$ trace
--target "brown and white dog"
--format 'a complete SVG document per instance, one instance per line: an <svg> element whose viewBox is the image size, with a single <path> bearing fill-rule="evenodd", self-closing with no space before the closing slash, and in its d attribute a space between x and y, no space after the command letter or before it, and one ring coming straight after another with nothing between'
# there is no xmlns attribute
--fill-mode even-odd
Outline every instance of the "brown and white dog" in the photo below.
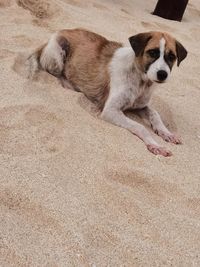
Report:
<svg viewBox="0 0 200 267"><path fill-rule="evenodd" d="M128 109L137 109L142 117L148 119L154 131L166 141L177 144L181 143L180 139L168 130L163 123L158 113L153 109L149 107L149 103L154 87L154 83L162 83L167 81L173 66L176 60L178 66L183 59L187 56L187 51L182 45L167 33L159 32L150 32L138 34L129 38L131 47L124 47L121 43L110 41L100 35L81 29L75 29L71 30L62 30L52 36L48 43L39 48L28 60L37 62L38 67L61 79L69 87L82 92L91 100L97 103L101 111L101 118L116 125L127 129L144 141L149 151L155 154L159 154L165 156L170 156L171 152L160 146L152 137L145 127L129 118L123 112Z"/></svg>

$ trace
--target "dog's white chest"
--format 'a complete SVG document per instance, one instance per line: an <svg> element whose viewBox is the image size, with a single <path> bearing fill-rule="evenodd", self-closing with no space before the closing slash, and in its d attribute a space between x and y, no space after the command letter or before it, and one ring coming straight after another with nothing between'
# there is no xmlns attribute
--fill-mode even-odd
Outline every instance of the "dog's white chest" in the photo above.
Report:
<svg viewBox="0 0 200 267"><path fill-rule="evenodd" d="M144 108L148 103L150 100L152 92L153 89L147 85L145 83L143 86L135 85L132 84L132 88L130 84L129 88L131 89L127 89L126 93L124 95L124 102L123 109L125 110L131 108L136 109L140 108Z"/></svg>
<svg viewBox="0 0 200 267"><path fill-rule="evenodd" d="M142 108L146 106L150 99L152 91L152 89L148 81L143 81L141 76L141 72L137 69L135 65L133 64L135 56L131 48L119 48L113 58L110 65L110 91L109 96L107 100L106 106L114 106L117 108L124 110L131 108Z"/></svg>
<svg viewBox="0 0 200 267"><path fill-rule="evenodd" d="M149 103L152 93L153 88L152 90L152 88L146 85L145 84L144 88L141 89L141 94L139 95L138 96L136 99L133 104L133 108L143 108Z"/></svg>

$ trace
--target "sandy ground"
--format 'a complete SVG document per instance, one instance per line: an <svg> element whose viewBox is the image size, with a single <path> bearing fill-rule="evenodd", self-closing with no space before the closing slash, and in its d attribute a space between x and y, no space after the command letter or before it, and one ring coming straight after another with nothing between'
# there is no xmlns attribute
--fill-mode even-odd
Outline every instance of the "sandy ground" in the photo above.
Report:
<svg viewBox="0 0 200 267"><path fill-rule="evenodd" d="M0 0L0 184L0 267L37 266L59 267L84 266L98 267L137 266L200 266L200 116L200 48L200 4L198 0L191 0L189 4L182 23L165 20L149 14L154 8L156 1L126 0L88 0L51 0ZM53 76L42 73L36 81L27 80L22 74L20 67L15 65L15 59L19 53L29 53L49 38L53 31L63 28L72 28L80 26L102 34L110 39L127 43L128 37L139 32L153 30L166 31L173 34L189 51L188 57L179 68L175 67L170 81L156 90L151 104L158 109L168 127L182 136L183 145L179 146L165 143L155 136L158 141L173 152L173 156L169 158L154 156L147 151L143 143L127 131L100 120L97 116L92 105L82 94L65 90Z"/></svg>

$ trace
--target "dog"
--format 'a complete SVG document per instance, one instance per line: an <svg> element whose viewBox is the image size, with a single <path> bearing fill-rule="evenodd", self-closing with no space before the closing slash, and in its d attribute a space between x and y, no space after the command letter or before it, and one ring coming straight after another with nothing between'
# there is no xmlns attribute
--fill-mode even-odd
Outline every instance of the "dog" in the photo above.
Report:
<svg viewBox="0 0 200 267"><path fill-rule="evenodd" d="M29 58L35 68L41 69L59 78L64 86L82 92L89 99L97 104L101 111L101 118L113 124L124 128L140 138L145 144L149 151L156 155L161 155L166 157L173 155L170 151L160 146L153 138L149 132L144 126L129 118L125 115L124 111L129 110L136 110L141 117L147 119L150 123L154 132L166 141L176 144L181 144L181 139L168 130L162 121L157 111L151 108L149 104L155 85L159 83L163 83L167 81L170 75L173 66L176 61L178 66L187 57L187 52L183 45L170 35L164 32L156 32L154 31L137 34L129 38L130 46L126 47L118 42L110 41L98 34L82 29L66 29L53 34L48 42L36 50Z"/></svg>

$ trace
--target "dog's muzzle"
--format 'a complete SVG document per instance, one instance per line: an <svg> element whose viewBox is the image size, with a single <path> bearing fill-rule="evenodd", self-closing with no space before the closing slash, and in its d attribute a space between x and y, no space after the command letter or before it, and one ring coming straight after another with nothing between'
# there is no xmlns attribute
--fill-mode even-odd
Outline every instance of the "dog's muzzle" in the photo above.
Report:
<svg viewBox="0 0 200 267"><path fill-rule="evenodd" d="M163 82L167 79L168 73L167 72L163 70L159 70L157 73L157 78L158 82Z"/></svg>

